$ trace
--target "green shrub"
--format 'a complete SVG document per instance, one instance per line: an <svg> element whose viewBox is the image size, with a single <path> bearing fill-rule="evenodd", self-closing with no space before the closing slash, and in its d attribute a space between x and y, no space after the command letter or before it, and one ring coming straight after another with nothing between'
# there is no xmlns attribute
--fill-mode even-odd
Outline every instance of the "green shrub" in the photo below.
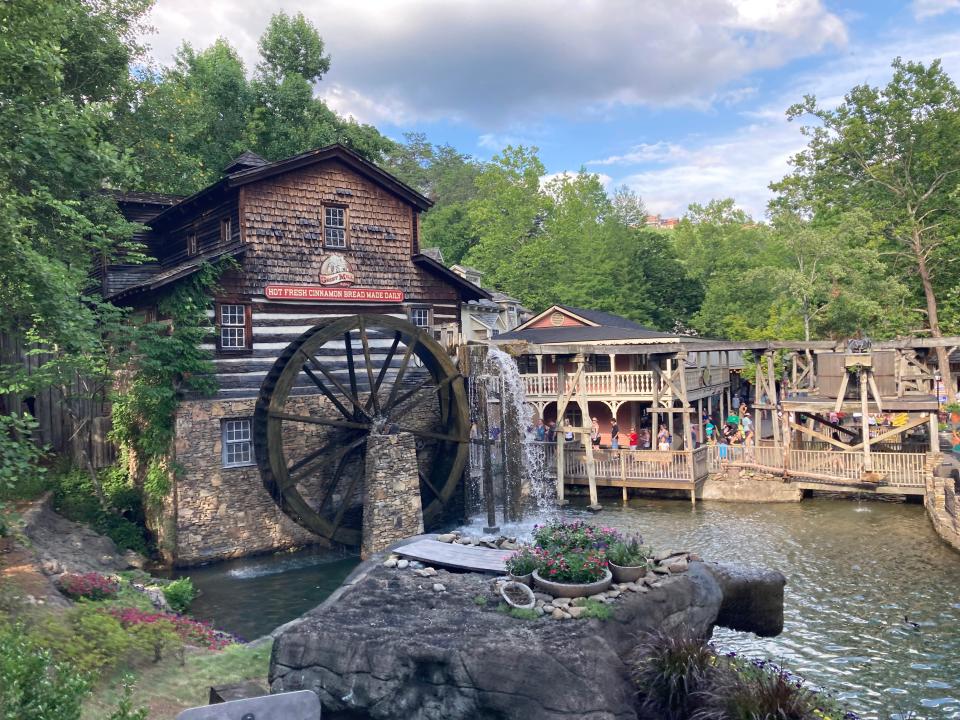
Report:
<svg viewBox="0 0 960 720"><path fill-rule="evenodd" d="M505 568L508 573L518 577L530 574L539 567L539 560L535 554L533 548L528 545L523 545L518 549L505 561Z"/></svg>
<svg viewBox="0 0 960 720"><path fill-rule="evenodd" d="M128 631L138 649L152 655L153 662L159 662L163 657L165 651L173 650L179 657L181 665L184 661L184 642L177 630L176 626L172 620L161 618L148 623L140 623L129 626Z"/></svg>
<svg viewBox="0 0 960 720"><path fill-rule="evenodd" d="M171 608L177 612L183 613L187 612L192 602L196 596L196 591L190 578L184 577L171 582L163 588L163 592L164 596Z"/></svg>
<svg viewBox="0 0 960 720"><path fill-rule="evenodd" d="M694 708L699 693L705 688L716 663L716 656L708 644L701 638L686 631L669 633L653 633L643 638L635 649L631 661L631 677L637 690L643 696L642 707L649 713L667 720L685 720ZM731 716L731 718L750 718L750 716Z"/></svg>
<svg viewBox="0 0 960 720"><path fill-rule="evenodd" d="M89 691L89 682L68 664L55 661L48 650L41 647L25 630L22 626L0 625L0 719L5 720L76 720L80 718L82 701Z"/></svg>
<svg viewBox="0 0 960 720"><path fill-rule="evenodd" d="M474 604L480 607L485 607L489 602L487 597L480 595L476 595L473 599Z"/></svg>
<svg viewBox="0 0 960 720"><path fill-rule="evenodd" d="M118 707L106 720L147 720L149 709L144 707L133 709L132 692L134 684L134 679L132 675L128 674L123 676L122 683L123 693L118 703Z"/></svg>
<svg viewBox="0 0 960 720"><path fill-rule="evenodd" d="M32 434L39 424L28 413L22 416L10 415L0 415L0 500L25 499L36 497L46 489L46 469L39 465L46 452L34 443Z"/></svg>
<svg viewBox="0 0 960 720"><path fill-rule="evenodd" d="M606 554L608 561L622 567L636 567L645 565L648 557L648 550L642 546L642 539L638 536L634 536L627 539L612 543L607 550Z"/></svg>
<svg viewBox="0 0 960 720"><path fill-rule="evenodd" d="M53 648L58 659L68 662L82 673L100 673L111 670L128 659L140 648L118 619L91 604L82 603L61 618L51 618L37 628L37 639L45 646Z"/></svg>
<svg viewBox="0 0 960 720"><path fill-rule="evenodd" d="M114 467L101 472L100 478L108 511L101 506L88 473L77 469L68 470L57 475L54 479L54 508L61 514L71 520L88 524L98 532L111 538L120 550L130 549L143 554L148 552L142 505L138 491L133 487L122 468Z"/></svg>

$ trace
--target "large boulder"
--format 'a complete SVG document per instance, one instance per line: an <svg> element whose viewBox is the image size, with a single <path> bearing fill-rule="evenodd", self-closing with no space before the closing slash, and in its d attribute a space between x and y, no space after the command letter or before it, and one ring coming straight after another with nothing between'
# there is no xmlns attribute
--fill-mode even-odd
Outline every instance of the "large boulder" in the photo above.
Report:
<svg viewBox="0 0 960 720"><path fill-rule="evenodd" d="M721 587L711 566L693 561L686 572L667 577L644 592L626 592L609 606L613 616L608 620L521 620L496 611L490 576L444 572L426 580L410 572L369 565L325 604L278 631L274 644L269 677L272 692L311 689L320 696L325 720L364 718L418 720L570 720L636 720L635 696L624 661L640 633L683 626L708 636L725 605ZM744 593L749 584L736 584L736 573L726 568L720 575L724 584ZM764 619L757 627L771 629L777 619ZM775 601L757 605L775 613ZM769 594L777 584L766 584L761 591ZM779 613L782 624L782 581ZM741 612L736 622L747 625Z"/></svg>

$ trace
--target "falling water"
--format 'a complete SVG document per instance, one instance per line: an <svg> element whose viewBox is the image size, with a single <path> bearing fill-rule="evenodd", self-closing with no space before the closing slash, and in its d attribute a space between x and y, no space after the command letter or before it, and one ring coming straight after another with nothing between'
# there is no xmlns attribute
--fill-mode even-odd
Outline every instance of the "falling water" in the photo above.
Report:
<svg viewBox="0 0 960 720"><path fill-rule="evenodd" d="M544 470L544 450L535 440L533 424L533 410L527 402L523 380L512 357L495 347L484 348L479 372L472 372L470 399L474 417L485 411L489 414L489 428L498 428L490 436L502 434L502 441L493 443L494 488L502 495L504 514L510 515L507 497L512 489L518 490L525 520L542 522L557 513L554 483L546 478ZM475 445L471 456L474 479L470 484L475 500L472 506L478 510L482 507L482 484L479 480L480 469L484 456L482 445ZM487 390L488 408L480 408L476 388L478 383L482 383ZM515 522L521 518L512 517Z"/></svg>

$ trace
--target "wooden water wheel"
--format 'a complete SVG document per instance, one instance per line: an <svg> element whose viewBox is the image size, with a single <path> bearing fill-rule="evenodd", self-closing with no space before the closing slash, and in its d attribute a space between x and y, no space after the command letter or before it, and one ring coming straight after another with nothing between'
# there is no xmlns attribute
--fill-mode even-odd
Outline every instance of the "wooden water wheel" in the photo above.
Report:
<svg viewBox="0 0 960 720"><path fill-rule="evenodd" d="M330 320L308 330L282 352L262 384L254 416L254 447L263 483L281 510L301 525L319 535L352 546L361 542L364 463L367 437L372 433L410 432L416 439L424 524L429 525L452 499L468 459L470 423L464 381L448 355L428 332L401 319L380 315L358 315Z"/></svg>

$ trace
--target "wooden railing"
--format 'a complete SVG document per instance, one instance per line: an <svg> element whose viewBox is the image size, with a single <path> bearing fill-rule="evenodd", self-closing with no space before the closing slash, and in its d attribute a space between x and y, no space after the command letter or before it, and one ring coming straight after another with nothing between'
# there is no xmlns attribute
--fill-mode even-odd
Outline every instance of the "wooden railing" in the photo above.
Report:
<svg viewBox="0 0 960 720"><path fill-rule="evenodd" d="M708 459L707 448L703 447L693 451L660 451L597 449L593 451L595 476L601 479L688 482L705 478L708 473ZM564 449L564 473L567 478L580 480L588 477L585 449ZM552 443L535 443L544 447L544 473L553 476L556 472L556 445Z"/></svg>
<svg viewBox="0 0 960 720"><path fill-rule="evenodd" d="M615 371L611 372L584 372L585 390L589 396L635 397L652 398L654 391L654 377L652 371ZM557 374L522 374L528 399L541 398L555 399L561 392ZM704 368L685 369L688 392L707 386L716 386L725 384L729 379L729 371L724 368L714 368L710 370L708 382L704 385ZM572 373L569 373L564 391L572 390ZM661 392L666 396L670 390L663 385Z"/></svg>
<svg viewBox="0 0 960 720"><path fill-rule="evenodd" d="M842 451L801 449L791 448L785 458L784 449L767 443L754 446L736 445L725 446L715 445L707 446L709 471L715 472L729 466L754 468L774 473L840 484L856 484L868 482L872 479L879 480L878 485L888 487L924 487L926 453L874 452L870 454L872 471L865 471L863 453Z"/></svg>

